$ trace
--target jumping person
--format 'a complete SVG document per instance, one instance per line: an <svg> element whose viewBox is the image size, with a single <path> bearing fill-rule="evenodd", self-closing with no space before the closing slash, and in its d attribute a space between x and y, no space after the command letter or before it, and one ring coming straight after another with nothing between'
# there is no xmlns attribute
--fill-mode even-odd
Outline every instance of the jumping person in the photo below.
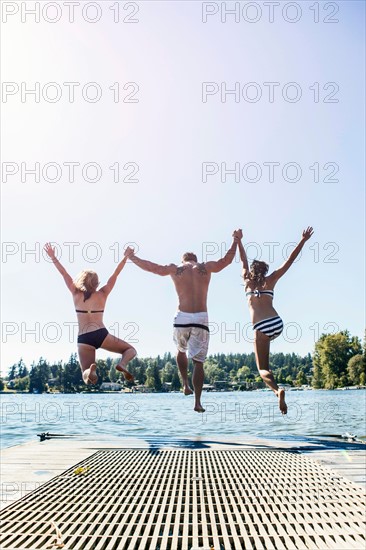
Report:
<svg viewBox="0 0 366 550"><path fill-rule="evenodd" d="M136 351L131 345L110 334L103 324L103 314L107 298L114 286L118 276L126 264L126 257L121 261L105 286L97 290L99 283L98 275L94 271L86 270L82 271L74 281L56 257L55 250L49 242L45 246L45 250L62 276L73 297L79 325L78 340L78 351L83 379L86 384L96 384L98 380L96 370L97 366L95 362L96 349L101 348L111 352L121 353L122 357L116 368L128 381L132 381L135 377L125 368L129 361L135 357Z"/></svg>
<svg viewBox="0 0 366 550"><path fill-rule="evenodd" d="M232 245L224 257L217 261L198 263L197 256L191 252L184 253L180 265L172 264L164 266L136 257L133 248L126 248L125 255L134 263L143 270L162 276L171 275L178 297L178 310L174 320L174 341L177 347L177 361L183 384L183 391L185 395L193 394L188 378L188 358L192 359L194 366L192 379L195 397L194 411L203 413L205 409L201 405L201 397L204 378L203 364L207 356L209 340L209 332L207 306L207 294L212 273L218 273L231 264L234 258L239 238L234 231Z"/></svg>
<svg viewBox="0 0 366 550"><path fill-rule="evenodd" d="M270 341L279 336L283 330L283 322L273 306L274 287L278 281L287 271L296 259L306 242L313 234L313 227L308 227L303 233L300 241L283 265L268 276L267 275L269 267L265 262L254 260L249 267L247 258L241 239L238 244L243 268L242 274L244 279L245 292L255 333L254 340L254 346L257 368L262 379L278 398L280 411L284 414L288 413L285 398L285 391L276 384L272 372L269 367L269 359Z"/></svg>

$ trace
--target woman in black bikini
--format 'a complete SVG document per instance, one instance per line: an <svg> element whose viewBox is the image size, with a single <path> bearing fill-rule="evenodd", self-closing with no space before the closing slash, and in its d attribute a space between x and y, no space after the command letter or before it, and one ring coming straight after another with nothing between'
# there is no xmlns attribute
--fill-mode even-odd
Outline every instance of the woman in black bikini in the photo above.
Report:
<svg viewBox="0 0 366 550"><path fill-rule="evenodd" d="M127 257L122 260L106 284L98 291L99 282L97 274L92 271L82 271L74 282L71 277L55 256L55 250L48 242L45 246L45 250L57 269L61 273L68 288L72 294L79 323L78 350L83 379L86 384L96 384L98 380L96 370L97 366L95 362L96 349L101 348L111 352L121 353L122 357L116 369L121 372L127 380L131 381L135 378L126 368L127 363L136 356L136 350L129 344L108 333L103 323L103 314L107 298L114 286L118 276L125 265Z"/></svg>
<svg viewBox="0 0 366 550"><path fill-rule="evenodd" d="M270 341L274 339L282 333L283 327L282 319L278 315L272 304L274 292L274 288L278 280L285 274L299 254L305 243L313 235L313 227L308 227L302 234L302 239L281 267L267 276L269 266L264 262L254 260L249 268L246 254L241 239L239 242L239 249L243 267L243 275L246 295L248 300L248 304L255 334L254 341L254 346L257 368L262 379L272 390L279 399L279 407L283 415L287 413L287 406L285 402L285 390L279 388L274 379L272 372L269 368L269 359Z"/></svg>

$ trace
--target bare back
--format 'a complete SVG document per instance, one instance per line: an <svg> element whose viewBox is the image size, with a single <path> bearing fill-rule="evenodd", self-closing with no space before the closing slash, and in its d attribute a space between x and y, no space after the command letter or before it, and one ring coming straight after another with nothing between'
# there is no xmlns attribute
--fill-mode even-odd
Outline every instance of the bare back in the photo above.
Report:
<svg viewBox="0 0 366 550"><path fill-rule="evenodd" d="M104 328L103 317L103 311L105 307L107 295L101 291L94 291L88 300L84 301L84 292L77 290L73 295L75 310L83 311L83 313L77 312L77 316L79 325L79 334L82 334L103 328Z"/></svg>
<svg viewBox="0 0 366 550"><path fill-rule="evenodd" d="M179 265L171 276L175 286L179 301L178 307L181 312L194 313L207 311L207 297L211 274L206 268L205 263L197 263L193 261L189 261Z"/></svg>
<svg viewBox="0 0 366 550"><path fill-rule="evenodd" d="M249 309L251 317L252 323L256 323L268 318L279 315L273 306L273 299L270 295L260 294L260 296L252 295L247 296ZM244 279L245 291L246 292L257 290L260 292L265 291L273 291L276 283L276 281L271 275L265 278L265 283L263 286L259 286L248 278Z"/></svg>

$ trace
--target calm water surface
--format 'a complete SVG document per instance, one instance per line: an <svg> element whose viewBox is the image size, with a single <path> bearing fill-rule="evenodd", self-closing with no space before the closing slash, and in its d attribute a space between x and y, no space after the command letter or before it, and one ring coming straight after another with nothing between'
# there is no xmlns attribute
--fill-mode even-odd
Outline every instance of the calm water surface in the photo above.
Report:
<svg viewBox="0 0 366 550"><path fill-rule="evenodd" d="M200 414L193 412L193 397L178 393L162 394L71 394L39 395L23 394L1 395L1 446L6 447L37 439L37 434L43 432L58 434L135 437L162 436L181 438L196 436L210 437L243 435L252 436L306 436L341 435L347 432L366 438L365 416L366 406L366 390L311 391L287 392L288 416L283 418L277 407L277 400L271 392L235 392L203 393L203 402L207 413Z"/></svg>

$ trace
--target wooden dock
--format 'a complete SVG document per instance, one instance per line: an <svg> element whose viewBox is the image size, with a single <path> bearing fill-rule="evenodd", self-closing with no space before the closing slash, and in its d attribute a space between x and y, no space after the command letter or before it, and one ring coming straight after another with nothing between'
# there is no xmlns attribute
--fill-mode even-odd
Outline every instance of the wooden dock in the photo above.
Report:
<svg viewBox="0 0 366 550"><path fill-rule="evenodd" d="M302 548L310 550L332 548L336 550L364 549L366 544L363 506L366 486L366 445L327 438L282 439L226 438L110 438L66 437L28 443L3 450L1 463L2 549L64 548L69 549L219 550Z"/></svg>

